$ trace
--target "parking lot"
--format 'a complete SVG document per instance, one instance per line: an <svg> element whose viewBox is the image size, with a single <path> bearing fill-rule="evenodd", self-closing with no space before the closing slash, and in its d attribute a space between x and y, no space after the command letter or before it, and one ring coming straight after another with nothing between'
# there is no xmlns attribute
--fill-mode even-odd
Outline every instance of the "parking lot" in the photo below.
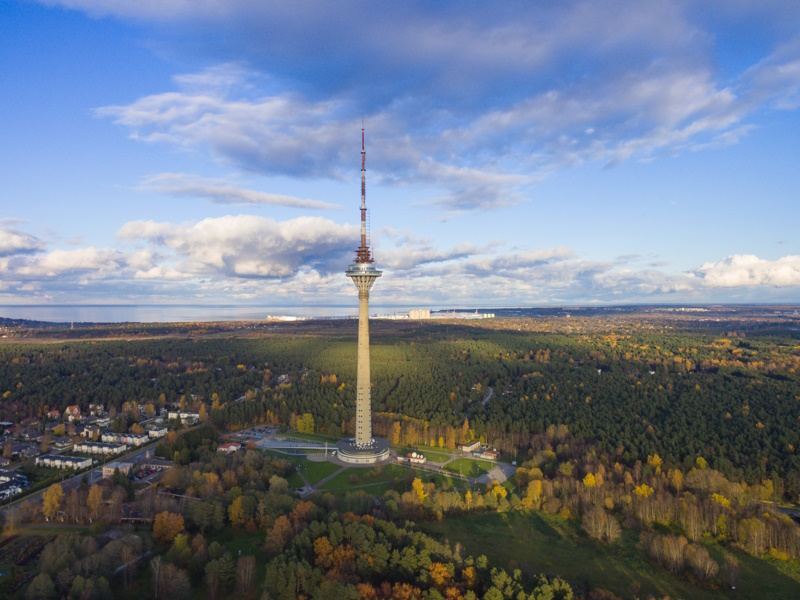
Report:
<svg viewBox="0 0 800 600"><path fill-rule="evenodd" d="M256 441L267 439L272 439L272 438L277 430L277 426L265 425L255 426L245 430L240 431L235 434L231 435L231 439L237 439L246 442L251 440Z"/></svg>
<svg viewBox="0 0 800 600"><path fill-rule="evenodd" d="M135 473L134 477L137 481L148 482L152 481L159 474L163 471L163 467L152 467L140 470Z"/></svg>

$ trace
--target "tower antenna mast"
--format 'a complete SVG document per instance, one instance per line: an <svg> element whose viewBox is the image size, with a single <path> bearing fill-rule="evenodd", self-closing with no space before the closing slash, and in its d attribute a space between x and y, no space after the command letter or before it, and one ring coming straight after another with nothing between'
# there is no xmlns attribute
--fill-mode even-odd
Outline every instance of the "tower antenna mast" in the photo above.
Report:
<svg viewBox="0 0 800 600"><path fill-rule="evenodd" d="M369 263L373 262L370 253L367 237L367 211L366 206L365 161L366 157L365 144L365 133L363 119L362 115L362 145L361 156L362 160L361 171L361 245L357 250L357 263Z"/></svg>

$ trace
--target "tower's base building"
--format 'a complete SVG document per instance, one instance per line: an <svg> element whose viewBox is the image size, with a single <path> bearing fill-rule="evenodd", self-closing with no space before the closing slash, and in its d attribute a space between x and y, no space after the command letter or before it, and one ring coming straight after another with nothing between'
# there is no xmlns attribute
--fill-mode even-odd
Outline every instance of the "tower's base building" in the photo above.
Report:
<svg viewBox="0 0 800 600"><path fill-rule="evenodd" d="M350 439L340 440L337 444L337 454L339 459L343 462L351 464L371 465L377 463L389 460L390 454L389 441L382 438L372 438L370 444L366 445L357 445L354 437Z"/></svg>

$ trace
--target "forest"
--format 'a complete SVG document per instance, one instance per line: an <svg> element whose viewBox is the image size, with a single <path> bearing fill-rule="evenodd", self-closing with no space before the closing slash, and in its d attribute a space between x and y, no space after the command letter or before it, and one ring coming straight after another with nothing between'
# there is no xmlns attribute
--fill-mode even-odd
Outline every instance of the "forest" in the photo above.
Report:
<svg viewBox="0 0 800 600"><path fill-rule="evenodd" d="M511 455L527 452L533 437L553 425L564 424L575 439L612 454L629 467L657 453L668 466L692 466L699 457L730 479L756 483L769 477L782 497L796 501L800 493L800 426L800 354L796 318L745 314L725 323L713 318L651 312L578 315L572 317L508 318L472 323L375 321L372 326L371 359L376 432L404 444L435 444L449 447L477 437ZM93 339L89 341L21 341L13 335L0 345L0 419L13 422L72 404L102 403L115 413L131 402L203 408L222 432L262 422L294 426L301 415L310 414L317 430L336 437L353 431L356 322L342 320L299 323L223 332L204 324L196 331L184 325L181 335L143 339Z"/></svg>
<svg viewBox="0 0 800 600"><path fill-rule="evenodd" d="M659 312L609 314L589 311L568 316L509 317L480 322L372 322L371 352L375 432L399 447L436 447L440 455L471 439L481 439L518 463L515 474L505 482L463 482L410 470L373 489L359 484L382 471L336 476L353 486L298 496L300 458L259 451L253 443L231 455L215 452L226 436L252 424L268 423L307 434L347 435L353 431L356 327L351 320L308 322L265 328L182 329L177 335L151 335L146 326L82 338L78 328L58 331L79 339L53 339L45 326L27 338L13 335L0 344L0 418L14 422L71 404L102 403L115 415L117 427L134 427L131 406L178 406L201 413L203 425L167 435L156 445L156 455L175 461L154 487L135 486L122 474L64 493L55 482L38 501L25 501L6 511L0 550L32 565L16 570L0 584L26 598L109 598L115 588L122 597L219 598L526 598L534 600L688 597L711 598L736 584L743 598L757 598L756 590L787 598L799 588L800 529L780 503L800 496L796 453L800 412L800 342L793 319L747 313L725 324L713 317ZM53 527L68 527L81 535L52 535Z"/></svg>
<svg viewBox="0 0 800 600"><path fill-rule="evenodd" d="M252 440L244 450L230 455L216 452L219 432L207 424L167 438L158 453L188 457L168 470L157 485L133 490L127 478L118 474L92 486L86 481L67 494L54 482L39 501L29 499L6 512L2 548L35 527L47 526L36 570L26 569L14 574L27 584L25 598L111 598L112 582L122 597L219 598L414 598L567 600L663 597L663 588L682 597L712 598L714 593L740 584L743 598L755 598L768 589L777 597L788 597L799 588L800 528L771 502L776 492L772 479L753 485L728 479L699 458L691 468L668 468L657 454L628 467L612 456L573 438L562 424L533 437L523 462L509 481L455 487L445 479L423 481L425 475L408 468L406 477L393 477L388 490L376 495L361 487L298 497L290 484L298 457L260 452ZM570 554L546 568L526 560L519 545L509 561L500 549L512 543L500 520L476 546L468 535L476 520L495 515L514 520L518 527L538 520L563 533L557 540L572 540ZM587 576L578 559L592 552L620 556L637 568L620 578L607 576L608 566ZM124 523L133 506L139 517L134 528ZM539 551L553 552L546 542Z"/></svg>

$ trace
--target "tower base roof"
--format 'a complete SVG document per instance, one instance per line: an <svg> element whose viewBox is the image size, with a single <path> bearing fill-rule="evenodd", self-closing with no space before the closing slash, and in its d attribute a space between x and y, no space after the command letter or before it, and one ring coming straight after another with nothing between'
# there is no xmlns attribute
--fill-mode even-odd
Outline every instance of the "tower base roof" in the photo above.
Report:
<svg viewBox="0 0 800 600"><path fill-rule="evenodd" d="M369 446L360 446L356 445L354 437L350 439L340 440L337 444L337 449L338 457L342 462L354 464L373 464L388 460L390 457L389 441L383 438L372 438Z"/></svg>

